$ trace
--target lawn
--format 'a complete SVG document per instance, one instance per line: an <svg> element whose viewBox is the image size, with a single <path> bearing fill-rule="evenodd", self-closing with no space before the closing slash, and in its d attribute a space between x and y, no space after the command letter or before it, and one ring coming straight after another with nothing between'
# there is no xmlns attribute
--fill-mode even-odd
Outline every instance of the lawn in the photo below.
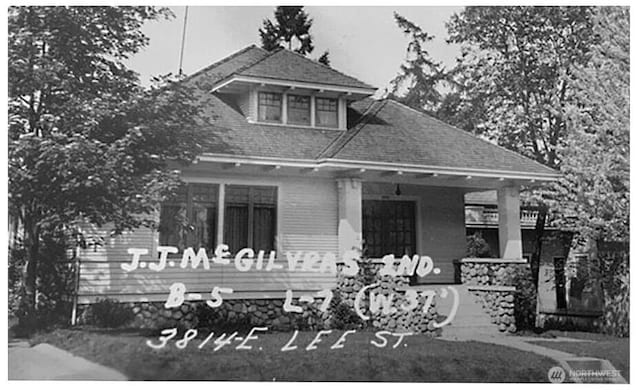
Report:
<svg viewBox="0 0 640 392"><path fill-rule="evenodd" d="M564 342L542 341L531 341L531 343L554 349L571 353L579 356L600 358L609 360L615 368L621 371L623 377L629 382L630 343L629 338L618 338L600 334L581 332L556 332L554 336L570 337L576 339L583 339L588 341L582 342Z"/></svg>
<svg viewBox="0 0 640 392"><path fill-rule="evenodd" d="M242 343L238 338L214 352L216 335L205 343L206 334L191 340L183 350L176 347L176 342L182 338L182 333L169 341L163 349L152 349L146 345L148 338L154 345L159 343L158 336L141 336L139 332L61 329L33 337L32 344L45 342L69 351L74 354L121 371L132 380L179 380L306 381L384 381L407 382L546 382L549 368L556 365L552 359L505 347L477 342L451 342L418 335L406 337L395 349L398 337L385 336L387 343L385 347L376 347L371 341L381 344L382 340L372 332L360 332L347 336L343 348L330 349L339 339L343 332L339 330L323 336L316 349L305 350L316 336L316 332L300 332L292 344L298 349L281 352L294 333L256 332L257 339L245 343L252 349L244 350L235 349Z"/></svg>

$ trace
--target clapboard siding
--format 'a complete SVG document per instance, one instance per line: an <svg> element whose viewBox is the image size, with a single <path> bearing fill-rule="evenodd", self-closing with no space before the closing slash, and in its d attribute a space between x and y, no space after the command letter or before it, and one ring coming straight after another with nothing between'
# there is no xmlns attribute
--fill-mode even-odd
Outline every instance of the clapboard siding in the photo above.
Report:
<svg viewBox="0 0 640 392"><path fill-rule="evenodd" d="M335 274L328 272L304 271L299 270L289 271L286 262L277 262L285 268L271 271L262 270L238 271L233 264L225 265L214 264L207 270L201 266L194 269L190 267L183 269L177 264L162 271L154 271L147 268L140 268L131 272L127 272L121 268L121 262L82 262L80 268L79 303L89 303L104 297L116 298L122 301L139 301L143 298L166 301L171 284L178 282L185 284L188 293L202 294L202 299L210 299L211 290L215 287L225 287L234 289L234 294L222 294L224 299L243 298L284 298L287 290L292 290L296 296L304 294L314 294L321 290L335 288Z"/></svg>
<svg viewBox="0 0 640 392"><path fill-rule="evenodd" d="M87 226L85 232L104 237L104 246L91 247L80 252L81 266L79 292L79 303L90 303L101 297L109 297L124 301L139 301L141 297L150 300L165 300L171 284L178 281L184 283L189 291L208 293L216 286L234 288L234 293L224 298L283 298L287 289L302 293L311 293L334 286L335 276L320 273L295 271L255 271L241 272L230 266L212 265L211 270L170 268L160 273L146 269L140 269L128 274L119 267L122 262L128 262L132 256L126 251L130 248L148 248L150 253L141 260L155 260L158 237L157 232L143 228L115 237L108 236L112 226L107 225L102 228ZM279 258L284 258L286 252L315 251L322 255L326 252L337 252L338 245L337 228L337 188L334 180L310 180L303 178L229 177L199 170L185 171L187 181L260 185L278 186L278 218L277 249Z"/></svg>
<svg viewBox="0 0 640 392"><path fill-rule="evenodd" d="M281 199L280 227L281 231L282 251L301 251L338 252L338 224L337 187L335 181L327 180L288 181L282 184L280 195Z"/></svg>
<svg viewBox="0 0 640 392"><path fill-rule="evenodd" d="M102 261L127 260L131 257L127 251L130 248L145 248L149 249L149 255L143 258L147 259L153 257L152 253L156 246L157 236L155 232L148 228L139 228L133 231L126 232L117 236L111 236L111 232L113 225L109 224L105 225L100 228L94 225L87 224L82 227L83 234L87 237L101 238L103 245L90 245L85 249L79 251L79 258L84 261Z"/></svg>

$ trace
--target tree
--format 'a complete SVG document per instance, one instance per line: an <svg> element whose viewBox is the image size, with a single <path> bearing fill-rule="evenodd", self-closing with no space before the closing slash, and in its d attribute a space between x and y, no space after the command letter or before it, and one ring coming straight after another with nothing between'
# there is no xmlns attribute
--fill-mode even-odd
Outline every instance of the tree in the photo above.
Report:
<svg viewBox="0 0 640 392"><path fill-rule="evenodd" d="M500 145L529 157L547 166L558 169L561 163L560 152L567 140L567 107L573 101L572 88L575 67L587 64L591 47L598 39L593 33L593 7L532 7L516 6L511 7L466 7L462 13L454 15L448 25L449 41L463 45L463 53L452 77L462 99L458 106L463 114L447 113L453 117L466 122L466 127ZM548 214L548 201L553 197L548 185L524 192L525 203L537 206L538 212L534 242L535 248L530 261L533 281L537 281L544 230ZM481 113L476 120L470 119L469 113Z"/></svg>
<svg viewBox="0 0 640 392"><path fill-rule="evenodd" d="M318 58L318 62L327 66L330 66L329 52L327 51L326 51Z"/></svg>
<svg viewBox="0 0 640 392"><path fill-rule="evenodd" d="M280 48L287 48L303 55L309 55L314 49L310 32L313 21L305 11L303 6L277 6L274 13L275 19L275 23L268 19L263 20L263 27L259 29L259 33L261 40L263 49L270 51ZM329 52L327 50L316 60L325 65L329 66Z"/></svg>
<svg viewBox="0 0 640 392"><path fill-rule="evenodd" d="M448 24L449 41L463 45L463 54L458 66L458 82L466 102L481 102L485 115L475 124L476 132L484 135L501 145L530 157L550 167L558 168L560 163L558 151L567 135L565 108L571 100L570 91L574 67L587 61L590 48L597 38L593 33L592 19L593 7L516 7L466 7L462 13L454 15Z"/></svg>
<svg viewBox="0 0 640 392"><path fill-rule="evenodd" d="M401 71L391 82L391 95L408 106L429 112L434 113L442 98L437 85L445 79L444 69L441 63L434 61L424 47L434 38L415 24L397 13L393 14L399 28L403 30L404 34L411 38L407 48L406 62L401 65Z"/></svg>
<svg viewBox="0 0 640 392"><path fill-rule="evenodd" d="M304 55L311 53L314 49L310 32L312 21L304 10L302 6L277 6L275 12L275 23L268 19L263 20L263 28L259 29L262 45L264 49L271 51L280 47L287 47L287 49L292 50ZM298 48L293 48L294 40L298 42Z"/></svg>
<svg viewBox="0 0 640 392"><path fill-rule="evenodd" d="M145 89L139 85L137 74L127 68L122 61L145 46L148 40L140 29L145 21L172 16L167 9L148 7L9 7L9 198L10 214L22 222L26 262L22 284L24 289L23 306L26 316L36 308L37 277L40 263L54 262L41 256L42 240L70 230L82 221L101 225L114 223L114 233L154 223L148 216L162 198L170 195L179 182L177 173L170 170L170 162L191 163L198 152L201 133L198 129L199 110L193 100L194 90L181 83L174 83L167 77L156 79L156 87Z"/></svg>
<svg viewBox="0 0 640 392"><path fill-rule="evenodd" d="M583 237L598 240L629 242L630 172L630 42L629 9L625 7L601 7L595 18L595 33L601 39L593 45L588 62L575 67L573 89L576 100L567 108L569 134L565 147L560 151L562 179L556 188L559 201L555 206L566 219L574 224Z"/></svg>

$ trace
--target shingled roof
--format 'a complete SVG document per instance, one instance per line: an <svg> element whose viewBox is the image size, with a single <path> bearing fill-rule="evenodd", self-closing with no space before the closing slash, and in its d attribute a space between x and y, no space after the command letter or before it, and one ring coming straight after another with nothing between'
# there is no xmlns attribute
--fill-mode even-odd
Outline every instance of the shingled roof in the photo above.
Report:
<svg viewBox="0 0 640 392"><path fill-rule="evenodd" d="M215 83L235 75L265 78L279 80L313 83L338 86L371 89L375 88L357 79L342 73L330 67L291 51L283 49L278 49L270 52L253 45L251 45L195 73L192 77L206 73L209 77L209 82Z"/></svg>
<svg viewBox="0 0 640 392"><path fill-rule="evenodd" d="M352 114L362 118L332 143L319 158L327 158L422 165L452 168L466 168L523 172L542 174L555 174L555 171L533 160L484 140L469 133L449 125L426 114L408 107L396 101L389 99L377 101L365 99L351 104Z"/></svg>
<svg viewBox="0 0 640 392"><path fill-rule="evenodd" d="M303 159L317 162L328 161L356 161L430 167L512 172L546 176L556 176L557 172L528 158L479 138L393 100L374 100L369 98L351 103L348 112L348 129L344 131L282 125L249 123L235 105L220 95L207 94L202 103L215 116L203 126L211 132L211 138L204 141L205 153L227 155L290 159ZM269 52L252 45L192 75L189 79L204 77L209 81L223 80L233 75L247 75L286 80L337 84L335 85L372 88L364 83L295 53L285 50Z"/></svg>

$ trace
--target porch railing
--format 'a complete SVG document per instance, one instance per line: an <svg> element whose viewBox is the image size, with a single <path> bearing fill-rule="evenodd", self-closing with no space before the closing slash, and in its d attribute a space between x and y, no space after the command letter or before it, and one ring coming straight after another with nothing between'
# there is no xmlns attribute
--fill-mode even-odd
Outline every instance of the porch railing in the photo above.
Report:
<svg viewBox="0 0 640 392"><path fill-rule="evenodd" d="M468 226L497 226L499 221L498 209L494 207L478 206L465 206L465 221ZM521 209L520 214L521 226L527 227L531 227L535 226L538 214L539 211L527 209Z"/></svg>

